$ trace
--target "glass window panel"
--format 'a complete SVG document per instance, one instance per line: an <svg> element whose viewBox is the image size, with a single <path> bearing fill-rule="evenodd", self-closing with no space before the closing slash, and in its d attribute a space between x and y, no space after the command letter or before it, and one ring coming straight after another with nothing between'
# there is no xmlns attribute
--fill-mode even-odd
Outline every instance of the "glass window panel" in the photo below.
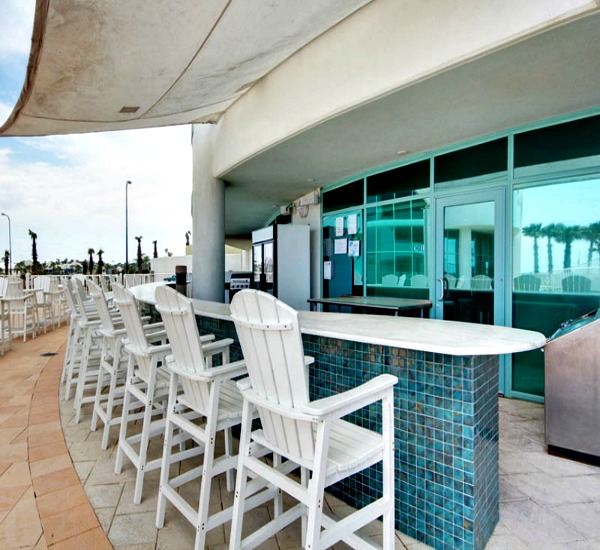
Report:
<svg viewBox="0 0 600 550"><path fill-rule="evenodd" d="M523 167L591 156L600 155L600 115L588 118L565 123L517 134L514 138L514 160L515 168Z"/></svg>
<svg viewBox="0 0 600 550"><path fill-rule="evenodd" d="M401 203L370 208L367 212L367 294L375 296L391 296L427 298L429 294L428 285L429 274L426 253L426 239L429 216L429 201L420 199Z"/></svg>
<svg viewBox="0 0 600 550"><path fill-rule="evenodd" d="M508 138L502 138L482 144L437 156L434 161L434 183L440 183L470 178L507 171L508 145Z"/></svg>
<svg viewBox="0 0 600 550"><path fill-rule="evenodd" d="M513 233L513 327L535 330L550 336L557 330L562 322L572 319L599 307L600 303L600 212L597 206L600 202L600 180L587 180L523 189L514 192ZM532 352L516 354L513 359L513 390L536 395L544 395L544 365L542 352L537 350Z"/></svg>
<svg viewBox="0 0 600 550"><path fill-rule="evenodd" d="M424 160L384 172L367 177L367 202L371 203L376 202L409 196L424 191L428 190L430 183L430 160Z"/></svg>
<svg viewBox="0 0 600 550"><path fill-rule="evenodd" d="M363 204L364 188L364 183L362 179L342 186L332 190L323 192L322 199L323 212L329 212L343 209L355 206L360 206Z"/></svg>

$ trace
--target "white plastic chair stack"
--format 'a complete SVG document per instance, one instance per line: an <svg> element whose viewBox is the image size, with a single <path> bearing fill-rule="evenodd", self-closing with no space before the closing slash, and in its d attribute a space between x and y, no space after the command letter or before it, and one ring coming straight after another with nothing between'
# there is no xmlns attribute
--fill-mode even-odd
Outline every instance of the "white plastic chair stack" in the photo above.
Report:
<svg viewBox="0 0 600 550"><path fill-rule="evenodd" d="M195 550L204 549L207 532L231 519L232 508L209 515L209 501L213 477L226 472L228 491L233 491L233 471L237 465L237 455L233 454L231 428L240 424L242 413L242 398L233 379L246 373L244 361L230 362L230 349L233 339L225 339L205 344L199 334L191 301L171 288L160 287L156 289L157 310L161 313L173 352L172 356L167 357L167 366L171 375L156 523L158 529L164 526L166 500L170 501L196 529ZM177 429L200 445L192 448L193 455L204 454L203 464L170 479L171 466L189 457L184 453L173 453L174 433ZM202 478L199 499L193 506L185 500L178 488L200 477ZM215 456L216 437L219 432L223 432L225 439L225 452L219 456ZM221 365L210 367L210 360L217 355L221 355ZM178 393L180 385L183 391Z"/></svg>
<svg viewBox="0 0 600 550"><path fill-rule="evenodd" d="M35 338L38 325L38 319L34 293L24 291L21 279L14 277L9 277L5 296L5 300L8 304L8 310L11 320L12 334L23 334L23 341L26 341L27 332L31 332L33 338Z"/></svg>
<svg viewBox="0 0 600 550"><path fill-rule="evenodd" d="M341 540L358 549L382 547L356 531L383 515L383 549L394 549L393 388L398 378L388 374L382 374L358 387L337 395L311 402L309 397L304 353L297 312L271 295L253 290L245 290L236 294L230 307L247 365L250 383L245 386L239 383L244 400L243 416L230 545L230 549L253 548L298 518L302 518L302 539L304 547L315 550L329 547ZM339 521L324 511L324 489L334 483L379 462L383 465L382 496L370 504ZM244 502L261 478L293 497L299 502L241 541ZM382 434L362 428L340 418L373 402L382 402ZM257 446L266 448L287 460L281 464L275 459L273 467L253 456ZM301 466L301 480L282 474L281 470L288 462ZM263 429L251 431L251 413L253 406L258 409Z"/></svg>
<svg viewBox="0 0 600 550"><path fill-rule="evenodd" d="M147 334L144 330L136 299L129 290L115 283L113 287L114 303L120 310L127 333L125 348L129 356L123 402L123 408L115 466L115 473L119 474L122 469L124 455L128 458L137 470L133 502L138 505L141 501L145 473L160 468L161 458L147 460L150 438L163 435L165 427L165 419L152 420L154 415L164 415L168 391L169 374L164 366L165 357L171 353L171 346L166 343L166 332ZM141 408L143 412L141 433L128 435L129 424L139 416L131 412Z"/></svg>

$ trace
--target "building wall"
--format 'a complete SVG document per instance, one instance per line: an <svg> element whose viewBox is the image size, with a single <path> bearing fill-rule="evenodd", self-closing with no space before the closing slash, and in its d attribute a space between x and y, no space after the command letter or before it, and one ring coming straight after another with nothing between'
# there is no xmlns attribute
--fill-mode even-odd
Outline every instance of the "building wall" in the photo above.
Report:
<svg viewBox="0 0 600 550"><path fill-rule="evenodd" d="M444 0L420 1L375 0L306 46L266 76L227 111L217 126L213 174L220 177L239 164L276 144L338 115L471 61L598 9L597 1L589 0L508 0L503 2L471 0L463 0L459 3Z"/></svg>

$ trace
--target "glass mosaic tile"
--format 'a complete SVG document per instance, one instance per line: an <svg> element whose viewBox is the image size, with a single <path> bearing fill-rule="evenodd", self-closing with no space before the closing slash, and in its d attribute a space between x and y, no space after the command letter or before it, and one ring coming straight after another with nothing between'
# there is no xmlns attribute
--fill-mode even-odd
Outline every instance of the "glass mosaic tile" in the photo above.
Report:
<svg viewBox="0 0 600 550"><path fill-rule="evenodd" d="M459 549L482 550L499 519L498 439L498 356L459 357L304 335L305 353L315 358L315 363L310 366L310 383L311 399L319 399L357 386L382 373L393 373L399 380L394 392L395 414L395 461L396 529L439 550ZM381 484L381 467L377 465L331 487L331 492L354 507L362 507L379 496ZM213 333L219 338L233 338L236 342L232 349L232 361L242 357L232 322L201 317L198 321L201 333ZM381 431L381 412L376 404L349 415L347 419L362 426Z"/></svg>

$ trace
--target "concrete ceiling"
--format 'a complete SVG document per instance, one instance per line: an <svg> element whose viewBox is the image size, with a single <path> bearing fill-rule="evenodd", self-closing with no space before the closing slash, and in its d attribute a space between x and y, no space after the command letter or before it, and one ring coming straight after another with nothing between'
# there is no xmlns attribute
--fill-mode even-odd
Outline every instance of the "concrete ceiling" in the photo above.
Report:
<svg viewBox="0 0 600 550"><path fill-rule="evenodd" d="M405 150L411 155L551 117L600 106L600 15L594 15L544 33L438 75L346 113L303 132L249 160L223 176L229 183L227 194L228 232L243 233L265 220L276 211L275 205L284 205L312 190L365 170L399 160L398 151Z"/></svg>
<svg viewBox="0 0 600 550"><path fill-rule="evenodd" d="M22 95L11 116L0 130L0 135L9 136L43 135L130 129L217 120L222 112L259 80L296 51L371 0L179 0L172 2L137 0L37 0L32 49L25 86Z"/></svg>

